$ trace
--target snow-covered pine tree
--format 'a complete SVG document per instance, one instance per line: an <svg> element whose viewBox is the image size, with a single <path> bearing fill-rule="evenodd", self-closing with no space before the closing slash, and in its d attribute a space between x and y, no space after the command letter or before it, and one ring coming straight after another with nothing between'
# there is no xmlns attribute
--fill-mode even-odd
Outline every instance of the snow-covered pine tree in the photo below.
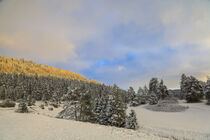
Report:
<svg viewBox="0 0 210 140"><path fill-rule="evenodd" d="M204 96L202 85L201 87L200 83L195 77L191 76L189 78L188 76L184 82L184 88L183 86L185 93L185 98L187 101L188 102L198 102L203 98L203 94Z"/></svg>
<svg viewBox="0 0 210 140"><path fill-rule="evenodd" d="M78 88L75 88L72 92L71 97L70 95L70 100L69 107L67 108L72 108L68 110L72 110L73 113L72 114L73 116L71 117L75 120L80 120L80 114L79 110L80 106L79 97L80 99L80 93Z"/></svg>
<svg viewBox="0 0 210 140"><path fill-rule="evenodd" d="M135 92L133 88L134 87L129 87L128 92L127 90L128 96L128 98L131 102L133 100L135 96Z"/></svg>
<svg viewBox="0 0 210 140"><path fill-rule="evenodd" d="M135 130L139 128L139 126L137 122L136 114L134 110L130 110L132 111L130 112L128 117L126 119L126 128L130 129L134 129Z"/></svg>
<svg viewBox="0 0 210 140"><path fill-rule="evenodd" d="M141 96L139 94L135 95L135 97L133 99L132 101L131 99L130 106L136 107L134 106L137 106L141 104L141 99L140 101Z"/></svg>
<svg viewBox="0 0 210 140"><path fill-rule="evenodd" d="M180 88L181 92L180 99L184 99L185 95L186 92L187 94L187 88L186 90L187 82L186 84L187 78L185 74L182 74L181 77Z"/></svg>
<svg viewBox="0 0 210 140"><path fill-rule="evenodd" d="M123 102L120 95L119 88L115 83L112 90L113 98L110 102L110 108L108 113L109 121L109 122L112 126L123 127L125 126L126 112L127 107L125 103L123 103Z"/></svg>
<svg viewBox="0 0 210 140"><path fill-rule="evenodd" d="M139 101L139 104L145 104L147 99L148 91L147 86L146 88L146 84L143 90L141 87L139 87L138 92L136 95Z"/></svg>
<svg viewBox="0 0 210 140"><path fill-rule="evenodd" d="M156 94L157 96L159 96L159 95L157 95L158 93L157 94L158 86L159 86L159 83L157 78L152 78L149 83L149 94ZM159 97L158 97L159 98Z"/></svg>
<svg viewBox="0 0 210 140"><path fill-rule="evenodd" d="M107 117L108 113L107 109L108 103L108 95L106 94L105 93L103 90L101 90L99 95L98 96L95 100L95 103L93 108L93 112L95 119L94 119L96 123L98 123L104 125L108 125L108 115Z"/></svg>
<svg viewBox="0 0 210 140"><path fill-rule="evenodd" d="M82 95L81 93L80 102L81 106L80 107L80 120L83 121L94 122L94 115L92 111L93 109L93 105L92 101L91 94L90 90L85 90L87 91L83 91Z"/></svg>
<svg viewBox="0 0 210 140"><path fill-rule="evenodd" d="M160 99L164 99L169 96L169 93L167 88L164 84L162 79L160 83L159 82L157 93L159 94L156 94L160 96Z"/></svg>

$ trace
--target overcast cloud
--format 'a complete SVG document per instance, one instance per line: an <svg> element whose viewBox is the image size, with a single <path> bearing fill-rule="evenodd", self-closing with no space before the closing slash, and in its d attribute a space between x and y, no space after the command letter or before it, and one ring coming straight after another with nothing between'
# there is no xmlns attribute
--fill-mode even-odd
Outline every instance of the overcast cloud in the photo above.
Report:
<svg viewBox="0 0 210 140"><path fill-rule="evenodd" d="M210 1L206 0L133 0L33 0L2 0L0 3L0 54L6 56L28 59L40 63L70 70L82 74L87 77L93 79L109 84L117 83L120 87L125 88L132 86L136 87L146 85L152 76L162 78L170 89L179 87L179 81L181 73L191 74L203 80L209 74L210 66L209 62L210 58Z"/></svg>

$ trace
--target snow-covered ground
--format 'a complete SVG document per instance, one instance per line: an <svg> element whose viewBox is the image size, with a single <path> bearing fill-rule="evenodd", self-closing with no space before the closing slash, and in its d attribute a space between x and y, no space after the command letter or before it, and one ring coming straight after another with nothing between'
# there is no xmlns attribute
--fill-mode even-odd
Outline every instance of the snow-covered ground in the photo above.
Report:
<svg viewBox="0 0 210 140"><path fill-rule="evenodd" d="M95 124L80 122L70 120L66 120L54 118L57 113L62 109L60 108L54 109L54 111L49 111L47 107L44 110L40 109L38 105L30 109L31 113L15 113L14 110L16 108L0 108L0 140L167 140L167 138L160 137L146 132L136 131L120 128L105 126Z"/></svg>
<svg viewBox="0 0 210 140"><path fill-rule="evenodd" d="M190 104L183 101L179 101L180 105L189 106L189 107L190 108L183 112L157 112L148 110L143 107L145 106L141 106L133 108L136 111L139 124L141 127L141 131L145 132L149 132L163 136L168 137L175 136L173 137L179 139L206 140L210 140L210 106L208 106L204 103L192 103Z"/></svg>
<svg viewBox="0 0 210 140"><path fill-rule="evenodd" d="M183 101L179 101L181 105L189 106L189 109L183 112L157 112L148 110L141 106L133 108L136 112L140 128L136 131L126 129L100 125L69 120L58 119L54 117L63 109L61 107L57 108L50 112L47 107L43 110L38 107L40 103L38 101L37 105L30 108L31 113L22 113L24 114L14 112L15 108L0 108L0 140L43 140L165 140L169 139L174 140L210 140L210 106L208 106L203 103L187 104Z"/></svg>

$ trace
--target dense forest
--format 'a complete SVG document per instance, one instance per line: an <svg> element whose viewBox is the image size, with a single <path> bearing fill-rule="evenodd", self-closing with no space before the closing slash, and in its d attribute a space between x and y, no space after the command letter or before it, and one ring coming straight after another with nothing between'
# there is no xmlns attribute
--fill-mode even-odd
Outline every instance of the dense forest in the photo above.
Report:
<svg viewBox="0 0 210 140"><path fill-rule="evenodd" d="M23 73L19 74L10 74L0 73L0 99L9 99L15 101L23 101L30 105L31 105L33 101L43 101L44 103L48 103L56 107L60 105L61 103L65 103L65 109L59 114L58 118L71 119L82 121L87 121L101 124L106 125L110 125L120 127L126 127L126 121L129 117L126 114L127 104L129 101L129 93L124 90L120 89L117 85L111 86L75 80L61 79L62 78L35 76L28 76Z"/></svg>

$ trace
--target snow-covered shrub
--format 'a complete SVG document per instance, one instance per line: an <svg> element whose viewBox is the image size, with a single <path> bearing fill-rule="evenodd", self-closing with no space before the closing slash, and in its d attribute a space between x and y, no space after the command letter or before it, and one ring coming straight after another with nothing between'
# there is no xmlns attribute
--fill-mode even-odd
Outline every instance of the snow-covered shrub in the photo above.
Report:
<svg viewBox="0 0 210 140"><path fill-rule="evenodd" d="M129 115L126 119L126 128L131 129L135 129L139 128L137 121L136 114L134 110L131 110L130 114Z"/></svg>
<svg viewBox="0 0 210 140"><path fill-rule="evenodd" d="M28 109L26 103L22 102L20 104L19 102L18 109L17 108L16 112L21 113L27 113L28 111Z"/></svg>

